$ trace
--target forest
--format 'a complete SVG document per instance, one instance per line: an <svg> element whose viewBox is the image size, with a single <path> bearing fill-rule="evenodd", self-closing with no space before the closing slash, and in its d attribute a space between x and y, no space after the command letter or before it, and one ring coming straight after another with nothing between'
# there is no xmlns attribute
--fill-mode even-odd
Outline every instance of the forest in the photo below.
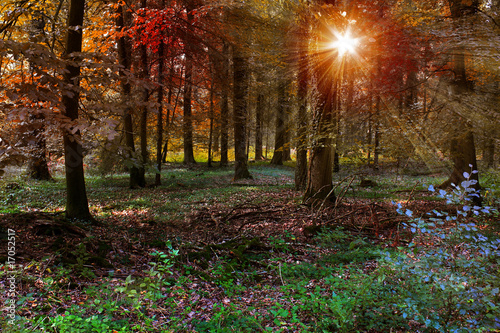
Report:
<svg viewBox="0 0 500 333"><path fill-rule="evenodd" d="M0 332L500 332L500 0L0 0Z"/></svg>

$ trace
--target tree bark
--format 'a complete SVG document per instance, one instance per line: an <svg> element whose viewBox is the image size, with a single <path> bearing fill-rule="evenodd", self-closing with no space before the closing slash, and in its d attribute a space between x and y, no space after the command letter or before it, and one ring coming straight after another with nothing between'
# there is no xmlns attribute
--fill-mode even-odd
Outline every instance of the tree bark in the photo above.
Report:
<svg viewBox="0 0 500 333"><path fill-rule="evenodd" d="M246 132L247 110L248 82L248 65L247 60L241 53L237 45L233 49L233 69L234 109L233 117L234 129L235 164L235 171L233 180L246 179L252 178L248 170L247 164L246 147Z"/></svg>
<svg viewBox="0 0 500 333"><path fill-rule="evenodd" d="M184 164L195 164L196 162L194 157L193 140L193 128L192 111L193 69L194 62L193 57L193 50L191 46L191 40L190 33L187 28L184 37L185 49L184 47L185 57L184 90L183 95L183 132ZM192 10L195 8L191 5L187 5L186 10L188 11L187 18L187 24L191 25L193 21L193 17Z"/></svg>
<svg viewBox="0 0 500 333"><path fill-rule="evenodd" d="M209 118L210 122L209 127L209 132L208 153L208 159L207 163L208 167L212 167L212 148L213 142L214 120L214 75L212 72L210 85L209 104ZM211 70L214 71L213 67Z"/></svg>
<svg viewBox="0 0 500 333"><path fill-rule="evenodd" d="M129 172L129 184L130 188L135 188L139 187L141 183L139 170L137 166L138 164L135 155L134 132L133 128L132 109L128 104L131 98L131 86L126 74L130 73L131 63L131 48L130 41L123 34L119 36L117 43L119 62L121 66L120 73L121 78L122 100L125 106L123 118L125 142L127 153L127 158L130 164L128 168ZM120 34L125 27L125 10L121 4L117 9L116 28Z"/></svg>
<svg viewBox="0 0 500 333"><path fill-rule="evenodd" d="M156 163L157 171L155 175L155 185L157 186L161 185L162 156L163 134L163 112L164 84L164 67L165 45L163 41L163 34L161 34L162 40L160 43L158 50L158 74L157 81L158 85L157 100L158 107L157 122L157 131L156 154ZM165 0L162 0L162 8L166 7L165 6ZM143 0L143 4L145 4L145 0Z"/></svg>
<svg viewBox="0 0 500 333"><path fill-rule="evenodd" d="M148 163L149 157L147 143L147 130L148 110L148 106L150 94L149 88L143 86L142 91L142 100L143 106L141 107L140 130L140 136L141 158L139 169L139 187L146 187L145 171L146 165ZM140 47L141 67L141 72L140 74L141 78L144 82L149 81L149 69L147 49L146 45L143 42ZM146 8L146 0L141 0L141 8Z"/></svg>
<svg viewBox="0 0 500 333"><path fill-rule="evenodd" d="M38 114L30 117L31 123L30 125L35 127L30 133L30 135L34 140L31 146L30 156L27 167L28 176L32 179L37 180L52 181L53 179L50 173L47 161L47 155L45 131L45 126L44 124L45 118L42 114Z"/></svg>
<svg viewBox="0 0 500 333"><path fill-rule="evenodd" d="M52 180L47 161L47 155L45 131L45 116L41 112L30 116L30 120L31 126L35 128L28 134L32 139L33 141L27 167L28 176L32 179L37 180L44 180L48 181ZM44 32L45 22L42 15L34 15L29 27L30 31L30 40L33 42L44 40ZM37 64L31 63L30 66L32 73L33 78L34 67Z"/></svg>
<svg viewBox="0 0 500 333"><path fill-rule="evenodd" d="M73 123L79 118L79 99L80 95L79 90L80 85L79 81L80 69L76 53L82 52L82 36L83 22L85 7L85 0L71 0L68 16L68 29L66 41L65 56L69 61L66 66L66 71L64 75L64 82L68 85L68 90L63 93L62 101L64 108L64 115ZM65 156L66 188L67 199L66 206L66 217L71 218L89 220L93 220L89 210L85 184L83 164L83 150L81 139L80 132L71 133L71 128L66 128L63 130L64 152Z"/></svg>
<svg viewBox="0 0 500 333"><path fill-rule="evenodd" d="M285 140L285 118L286 88L286 84L282 78L278 85L278 102L275 123L275 136L274 153L272 158L270 164L275 165L283 165L283 161Z"/></svg>
<svg viewBox="0 0 500 333"><path fill-rule="evenodd" d="M227 166L228 164L229 133L229 125L228 121L229 117L229 85L224 85L222 88L220 105L220 109L221 141L221 155L220 166ZM222 55L223 53L223 61L222 68L223 78L229 78L229 59L230 53L229 44L224 41Z"/></svg>
<svg viewBox="0 0 500 333"><path fill-rule="evenodd" d="M332 131L333 109L333 84L324 81L329 81L327 75L323 75L324 78L318 82L319 99L318 104L318 109L313 120L315 124L315 129L310 158L308 173L308 181L306 190L303 199L304 203L313 203L319 200L329 199L331 201L335 201L335 195L333 191L333 167L334 141L331 135Z"/></svg>
<svg viewBox="0 0 500 333"><path fill-rule="evenodd" d="M263 152L262 147L263 143L262 138L262 117L264 104L263 101L265 97L263 93L259 91L257 97L257 101L255 113L255 123L256 121L255 130L255 161L263 160Z"/></svg>
<svg viewBox="0 0 500 333"><path fill-rule="evenodd" d="M298 97L297 132L296 162L295 175L295 189L298 191L302 191L306 189L307 183L307 165L308 127L307 104L309 77L309 63L308 59L309 41L309 21L307 12L301 21L298 33L298 53L298 61L297 65L298 69L297 73L298 89L297 93Z"/></svg>

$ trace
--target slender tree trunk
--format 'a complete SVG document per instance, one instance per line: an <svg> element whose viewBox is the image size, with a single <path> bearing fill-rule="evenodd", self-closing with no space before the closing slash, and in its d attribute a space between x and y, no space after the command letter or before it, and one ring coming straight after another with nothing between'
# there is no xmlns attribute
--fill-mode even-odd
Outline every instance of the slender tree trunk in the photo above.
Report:
<svg viewBox="0 0 500 333"><path fill-rule="evenodd" d="M287 79L286 86L285 98L284 113L284 134L283 157L283 161L291 161L291 143L290 120L290 115L292 108L290 98L288 91L291 83Z"/></svg>
<svg viewBox="0 0 500 333"><path fill-rule="evenodd" d="M309 21L307 16L304 17L299 28L298 41L298 71L297 75L298 85L298 101L299 103L297 119L297 150L296 157L295 180L295 189L298 191L302 191L306 189L307 183L307 164L308 128L307 105L309 74L309 63L308 59L309 39Z"/></svg>
<svg viewBox="0 0 500 333"><path fill-rule="evenodd" d="M89 210L85 184L83 164L83 150L80 132L71 133L71 129L64 129L63 134L66 175L66 192L67 196L66 209L66 217L71 218L93 220ZM85 0L71 0L68 16L68 29L66 43L65 57L71 61L66 64L66 71L64 75L64 82L67 84L69 92L62 94L62 101L64 108L64 114L69 120L74 121L78 119L79 115L79 83L80 67L73 53L81 52L82 48L82 36L83 22L85 7Z"/></svg>
<svg viewBox="0 0 500 333"><path fill-rule="evenodd" d="M264 96L260 91L257 96L257 101L255 113L255 120L256 124L255 129L255 159L256 161L261 160L263 159L262 140L262 124L263 102Z"/></svg>
<svg viewBox="0 0 500 333"><path fill-rule="evenodd" d="M376 97L375 115L374 124L374 149L373 166L374 170L379 170L380 143L380 105L381 97L379 93Z"/></svg>
<svg viewBox="0 0 500 333"><path fill-rule="evenodd" d="M158 76L157 81L158 85L157 100L158 107L157 124L157 131L156 154L156 160L157 172L155 175L155 185L157 186L161 185L162 156L163 132L163 112L164 84L164 67L165 45L163 42L163 34L161 34L162 38L158 50ZM162 8L166 7L165 6L165 0L162 0Z"/></svg>
<svg viewBox="0 0 500 333"><path fill-rule="evenodd" d="M273 165L283 165L283 160L285 140L285 121L286 85L283 79L278 83L278 102L275 123L275 144L273 157L270 163Z"/></svg>
<svg viewBox="0 0 500 333"><path fill-rule="evenodd" d="M43 113L37 113L37 114L30 116L30 120L31 126L35 128L28 134L32 139L31 149L27 167L28 176L32 179L37 180L44 180L48 181L52 179L48 166L47 159L47 155L45 131L45 117ZM45 21L42 15L34 15L30 24L30 40L34 42L44 41L44 33ZM30 65L32 79L34 76L34 71L36 64L32 63Z"/></svg>
<svg viewBox="0 0 500 333"><path fill-rule="evenodd" d="M133 125L132 113L132 109L129 104L131 97L131 86L126 73L130 71L131 65L131 48L130 41L124 35L120 35L117 41L119 62L121 66L120 73L121 78L122 99L124 103L125 107L123 118L124 126L124 131L125 141L129 163L131 164L129 167L129 184L130 188L137 188L141 184L140 179L140 175L135 158L135 149ZM117 9L117 30L120 34L125 25L125 10L121 4Z"/></svg>
<svg viewBox="0 0 500 333"><path fill-rule="evenodd" d="M140 130L140 136L141 158L139 170L139 187L146 187L145 171L146 165L148 163L149 157L147 143L147 128L148 112L150 92L148 88L144 86L142 93L142 101L144 105L141 107ZM147 48L145 44L141 44L140 48L141 66L141 79L145 81L149 79L150 74L149 73ZM141 0L141 8L146 8L146 0Z"/></svg>
<svg viewBox="0 0 500 333"><path fill-rule="evenodd" d="M212 73L210 88L209 103L209 119L210 117L209 132L208 153L208 167L212 167L212 143L213 139L214 119L214 100L213 102L214 96L214 74Z"/></svg>
<svg viewBox="0 0 500 333"><path fill-rule="evenodd" d="M194 63L193 58L193 51L191 46L190 35L191 32L186 32L184 40L185 44L185 67L184 82L183 105L183 110L184 114L183 116L184 160L183 164L195 164L196 162L194 157L193 138L192 100L193 81L193 67ZM190 25L193 21L193 17L192 10L194 9L192 5L188 5L186 9L188 10L187 23Z"/></svg>
<svg viewBox="0 0 500 333"><path fill-rule="evenodd" d="M166 159L168 151L168 146L170 135L172 125L175 118L175 111L177 108L178 103L181 91L181 89L178 89L174 103L172 107L173 83L173 74L174 66L173 59L170 67L169 82L169 90L167 100L167 104L169 107L167 110L165 132L165 143L163 149L162 155L162 159L163 163L166 163ZM172 109L172 114L170 117L170 109ZM182 72L181 75L182 77Z"/></svg>
<svg viewBox="0 0 500 333"><path fill-rule="evenodd" d="M494 168L495 166L495 142L494 135L491 131L488 136L484 139L486 140L485 144L483 157L484 159L484 163L487 168Z"/></svg>
<svg viewBox="0 0 500 333"><path fill-rule="evenodd" d="M233 82L234 96L234 106L233 121L234 125L235 169L234 180L253 178L248 171L246 153L246 132L247 110L248 84L248 65L247 60L241 53L237 45L233 49L233 74L234 78Z"/></svg>
<svg viewBox="0 0 500 333"><path fill-rule="evenodd" d="M340 78L337 83L336 91L334 95L334 103L335 107L334 114L334 131L335 135L334 144L333 169L334 174L340 172L340 165L338 149L340 141L340 127L341 105L341 95L340 97L342 78Z"/></svg>
<svg viewBox="0 0 500 333"><path fill-rule="evenodd" d="M220 166L228 166L228 158L229 136L229 125L228 121L229 117L229 85L225 85L227 86L222 87L220 106L221 132L221 157ZM222 68L223 77L228 78L229 76L229 56L230 52L228 43L224 42L222 54L224 56Z"/></svg>

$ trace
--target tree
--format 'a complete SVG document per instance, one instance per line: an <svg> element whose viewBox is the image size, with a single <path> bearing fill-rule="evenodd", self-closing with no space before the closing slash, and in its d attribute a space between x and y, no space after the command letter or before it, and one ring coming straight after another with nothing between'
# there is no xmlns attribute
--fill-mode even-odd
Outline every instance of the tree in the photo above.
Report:
<svg viewBox="0 0 500 333"><path fill-rule="evenodd" d="M316 51L314 63L312 66L312 75L314 75L318 94L318 99L316 108L313 117L313 139L309 162L307 187L303 199L304 202L312 202L327 199L335 202L335 195L333 191L333 167L334 141L332 136L333 132L333 123L335 95L338 93L335 90L336 69L332 64L333 60L330 53L319 48ZM332 22L320 21L318 44L327 44L330 38L328 26ZM331 6L322 6L323 11L322 16L328 17L333 14L333 21L343 20L340 14L334 13ZM336 1L324 1L325 5L333 5Z"/></svg>
<svg viewBox="0 0 500 333"><path fill-rule="evenodd" d="M220 105L221 139L221 145L220 149L221 151L221 155L220 166L227 166L228 164L229 133L229 125L228 121L229 117L229 93L230 85L226 83L229 80L224 80L226 84L223 84L221 94ZM228 78L230 73L229 65L230 57L230 46L228 42L224 40L223 44L222 55L222 60L221 71L223 78Z"/></svg>
<svg viewBox="0 0 500 333"><path fill-rule="evenodd" d="M147 165L149 159L148 148L148 137L147 133L149 101L150 95L150 88L145 84L149 79L150 74L149 71L149 63L147 46L142 42L139 47L140 55L140 78L144 81L144 85L142 88L142 105L140 113L140 142L141 154L139 170L139 183L141 187L146 186L145 171L146 163ZM147 8L146 0L141 0L141 11Z"/></svg>
<svg viewBox="0 0 500 333"><path fill-rule="evenodd" d="M130 188L143 187L145 185L139 171L138 164L135 154L134 132L132 114L133 110L130 104L132 91L130 82L131 66L131 57L132 49L130 39L124 32L129 20L125 17L129 15L127 10L121 3L117 6L116 19L116 28L118 32L117 50L119 62L121 66L120 69L122 96L122 102L124 106L123 117L123 124L126 152L129 164L129 184Z"/></svg>
<svg viewBox="0 0 500 333"><path fill-rule="evenodd" d="M196 163L194 156L193 145L193 130L192 107L193 80L194 50L192 36L195 33L191 27L193 25L194 21L193 11L199 6L197 2L188 1L186 6L187 16L186 22L187 26L184 32L184 45L185 67L184 77L183 106L184 115L183 122L184 148L184 164L192 164Z"/></svg>
<svg viewBox="0 0 500 333"><path fill-rule="evenodd" d="M64 115L74 122L79 118L79 84L80 66L78 63L78 55L82 50L82 45L83 23L85 8L85 0L71 0L68 15L68 32L67 30L65 57L67 61L66 70L64 76L64 80L67 86L67 90L63 94L62 101L64 108ZM63 134L66 176L66 192L67 196L66 209L66 214L68 218L72 218L92 220L88 205L83 166L83 149L79 130L72 127L64 129Z"/></svg>
<svg viewBox="0 0 500 333"><path fill-rule="evenodd" d="M450 176L440 187L445 188L452 184L459 184L466 179L464 173L469 173L473 170L477 172L471 174L471 179L475 180L475 184L471 186L477 190L480 188L479 182L474 136L471 125L459 116L454 118L458 124L450 140L450 153L453 164L453 170ZM452 98L456 100L451 103L457 103L462 96L471 92L471 83L467 79L465 60L465 56L463 48L459 47L454 52L452 65L454 76L451 83L453 94ZM464 24L464 19L474 14L478 8L479 0L464 1L454 0L448 0L451 15L455 25ZM482 199L474 196L474 203L480 205Z"/></svg>
<svg viewBox="0 0 500 333"><path fill-rule="evenodd" d="M271 164L276 165L283 165L285 144L286 136L285 117L286 107L286 83L283 77L279 80L278 87L278 100L277 111L275 121L275 148Z"/></svg>
<svg viewBox="0 0 500 333"><path fill-rule="evenodd" d="M305 190L307 185L307 167L308 125L307 103L308 97L308 88L309 74L308 69L309 29L309 12L305 9L299 12L298 23L298 27L296 32L297 38L296 56L297 78L298 111L297 118L297 146L295 176L295 189L301 191Z"/></svg>
<svg viewBox="0 0 500 333"><path fill-rule="evenodd" d="M45 134L46 130L45 121L45 115L42 113L30 114L30 123L33 128L30 133L32 145L28 163L27 170L29 177L36 180L52 180L52 177L49 171L47 160L47 146ZM43 39L44 34L45 20L42 13L36 13L30 23L29 32L30 30L30 42L36 43L41 39ZM31 68L31 77L34 78L33 68ZM37 66L33 62L30 67Z"/></svg>
<svg viewBox="0 0 500 333"><path fill-rule="evenodd" d="M234 110L233 116L234 130L235 164L235 171L233 179L236 180L248 178L253 178L248 171L246 149L246 132L247 110L248 82L248 66L247 59L238 45L233 46L233 68Z"/></svg>

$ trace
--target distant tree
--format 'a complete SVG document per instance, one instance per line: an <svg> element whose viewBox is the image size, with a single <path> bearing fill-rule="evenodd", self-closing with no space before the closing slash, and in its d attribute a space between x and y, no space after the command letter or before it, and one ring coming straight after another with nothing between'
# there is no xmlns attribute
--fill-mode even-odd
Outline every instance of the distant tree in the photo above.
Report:
<svg viewBox="0 0 500 333"><path fill-rule="evenodd" d="M281 77L279 80L277 92L278 97L277 100L277 110L275 118L275 137L274 152L273 157L270 163L273 165L283 165L284 155L286 136L285 116L287 102L286 97L286 85L285 78Z"/></svg>
<svg viewBox="0 0 500 333"><path fill-rule="evenodd" d="M221 88L220 111L220 137L220 152L221 156L220 165L223 166L227 166L228 164L229 133L229 92L230 86L227 79L225 79L223 84ZM223 44L222 55L221 63L222 61L221 70L222 76L223 78L228 78L230 74L230 46L228 42L224 40Z"/></svg>
<svg viewBox="0 0 500 333"><path fill-rule="evenodd" d="M150 90L146 82L150 80L149 66L150 66L147 47L144 43L140 43L139 49L140 57L140 73L139 77L144 81L144 86L141 88L142 92L142 104L140 112L140 146L141 150L139 170L139 182L142 187L146 186L145 171L149 159L148 146L148 121ZM141 0L140 9L143 10L147 9L147 0Z"/></svg>
<svg viewBox="0 0 500 333"><path fill-rule="evenodd" d="M298 26L295 32L297 36L296 41L295 54L297 78L298 111L297 115L296 156L295 181L295 189L302 191L306 189L307 183L307 158L308 136L308 112L307 114L309 83L309 41L310 37L309 30L310 28L308 8L304 8L299 12L298 19Z"/></svg>
<svg viewBox="0 0 500 333"><path fill-rule="evenodd" d="M48 165L46 136L45 115L39 112L30 114L30 121L32 129L28 134L32 143L27 166L27 172L29 177L36 180L52 180ZM44 42L44 35L45 19L42 13L34 13L28 29L30 34L30 42L35 43L40 42ZM30 75L33 79L35 75L34 70L35 63L30 63Z"/></svg>
<svg viewBox="0 0 500 333"><path fill-rule="evenodd" d="M234 129L235 167L234 180L249 178L252 178L248 170L247 162L246 147L247 142L246 139L247 104L248 90L248 60L243 53L239 46L233 46L233 79L234 99L233 103L234 107L233 118Z"/></svg>

